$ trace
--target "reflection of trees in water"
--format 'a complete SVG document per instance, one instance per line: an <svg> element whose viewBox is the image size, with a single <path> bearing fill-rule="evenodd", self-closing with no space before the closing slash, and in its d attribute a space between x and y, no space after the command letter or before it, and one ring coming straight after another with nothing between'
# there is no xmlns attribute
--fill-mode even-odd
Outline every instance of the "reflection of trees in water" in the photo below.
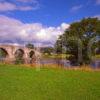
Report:
<svg viewBox="0 0 100 100"><path fill-rule="evenodd" d="M61 59L55 58L55 61L58 66L62 65L61 64Z"/></svg>

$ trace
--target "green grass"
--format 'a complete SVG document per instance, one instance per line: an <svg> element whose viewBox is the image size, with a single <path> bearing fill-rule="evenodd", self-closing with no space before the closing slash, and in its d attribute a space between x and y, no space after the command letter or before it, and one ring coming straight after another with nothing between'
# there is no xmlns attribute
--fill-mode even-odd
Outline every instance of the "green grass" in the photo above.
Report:
<svg viewBox="0 0 100 100"><path fill-rule="evenodd" d="M38 71L34 68L28 68L19 66L9 65L0 65L0 100L100 100L100 72L90 71L91 72L69 70L59 69L46 69L48 68L41 69Z"/></svg>
<svg viewBox="0 0 100 100"><path fill-rule="evenodd" d="M94 57L98 59L100 59L100 54L96 55Z"/></svg>
<svg viewBox="0 0 100 100"><path fill-rule="evenodd" d="M60 58L65 59L67 58L68 59L70 55L68 54L52 54L50 55L46 54L41 55L44 57L42 58L49 58L53 59L57 58L55 59L59 58L62 59Z"/></svg>

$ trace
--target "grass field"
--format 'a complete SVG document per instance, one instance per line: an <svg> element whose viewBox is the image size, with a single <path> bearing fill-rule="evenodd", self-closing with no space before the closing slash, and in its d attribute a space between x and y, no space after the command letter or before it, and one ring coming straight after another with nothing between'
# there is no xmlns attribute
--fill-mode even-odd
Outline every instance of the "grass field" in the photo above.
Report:
<svg viewBox="0 0 100 100"><path fill-rule="evenodd" d="M100 72L92 71L79 71L59 69L53 69L45 68L38 71L34 68L29 68L21 66L7 65L0 65L0 100L100 100Z"/></svg>

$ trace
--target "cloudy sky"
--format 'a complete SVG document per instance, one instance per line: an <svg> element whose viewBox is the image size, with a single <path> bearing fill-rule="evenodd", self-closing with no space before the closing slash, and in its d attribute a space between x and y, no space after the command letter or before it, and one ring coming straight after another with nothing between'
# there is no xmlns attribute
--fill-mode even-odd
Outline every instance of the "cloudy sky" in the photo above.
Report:
<svg viewBox="0 0 100 100"><path fill-rule="evenodd" d="M99 17L100 19L100 0L0 0L0 43L8 43L21 44L25 44L28 42L35 43L33 44L40 45L47 45L45 46L53 45L55 42L58 36L64 32L64 30L70 26L70 23L74 22L81 19L85 17Z"/></svg>

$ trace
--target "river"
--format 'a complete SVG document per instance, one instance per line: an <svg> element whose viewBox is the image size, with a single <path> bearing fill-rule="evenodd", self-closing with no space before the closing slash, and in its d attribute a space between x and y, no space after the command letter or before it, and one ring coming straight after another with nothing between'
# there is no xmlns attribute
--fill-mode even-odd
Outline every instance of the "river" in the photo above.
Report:
<svg viewBox="0 0 100 100"><path fill-rule="evenodd" d="M69 60L63 59L41 59L39 63L42 64L55 64L60 65L66 67L75 67L73 66L72 66ZM91 61L90 66L93 68L100 68L100 59L98 60Z"/></svg>

